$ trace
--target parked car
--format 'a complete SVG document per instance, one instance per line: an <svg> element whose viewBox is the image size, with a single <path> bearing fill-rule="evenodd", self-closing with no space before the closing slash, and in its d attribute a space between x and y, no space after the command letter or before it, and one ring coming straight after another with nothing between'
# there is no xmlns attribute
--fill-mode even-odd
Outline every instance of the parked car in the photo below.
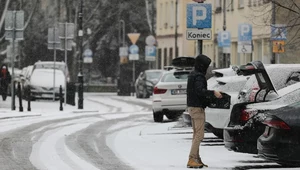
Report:
<svg viewBox="0 0 300 170"><path fill-rule="evenodd" d="M69 71L67 66L65 62L61 61L55 61L57 62L51 61L37 61L33 66L33 70L36 69L52 69L53 71L53 67L54 68L58 70L61 70L65 75L68 82L69 82L70 78Z"/></svg>
<svg viewBox="0 0 300 170"><path fill-rule="evenodd" d="M169 119L173 120L181 116L186 107L186 94L187 82L188 76L191 71L192 66L194 65L195 59L194 57L178 57L172 60L172 65L175 68L169 71L164 72L159 81L154 88L152 101L153 117L155 122L162 122L164 115Z"/></svg>
<svg viewBox="0 0 300 170"><path fill-rule="evenodd" d="M66 87L65 80L65 74L60 70L56 70L55 81L55 86L53 81L54 79L53 69L35 69L32 74L30 78L30 84L27 86L30 88L31 92L31 97L33 100L38 99L52 99L54 94L55 94L55 99L59 99L59 89L62 85L63 95Z"/></svg>
<svg viewBox="0 0 300 170"><path fill-rule="evenodd" d="M160 80L154 88L153 93L153 103L152 101L153 117L155 122L163 122L163 118L164 114L168 119L175 119L179 117L185 109L186 107L186 93L187 81L190 70L180 70L178 71L171 71L165 72L162 76Z"/></svg>
<svg viewBox="0 0 300 170"><path fill-rule="evenodd" d="M157 84L159 79L162 75L165 70L147 70L140 72L140 73L135 82L135 87L136 97L139 98L149 98L151 94L152 96L154 86Z"/></svg>
<svg viewBox="0 0 300 170"><path fill-rule="evenodd" d="M258 155L268 160L271 160L283 165L288 166L300 166L300 99L298 102L291 104L287 106L276 109L275 110L266 112L266 114L261 114L261 121L265 126L263 134L258 138L257 143Z"/></svg>
<svg viewBox="0 0 300 170"><path fill-rule="evenodd" d="M268 68L268 73L261 62L252 62L245 66L244 73L248 75L253 73L258 82L259 89L254 96L254 101L249 101L235 104L231 111L230 118L227 125L224 129L224 139L225 147L236 152L257 153L256 144L257 139L263 131L264 127L257 117L260 114L269 110L273 110L297 101L300 94L300 78L300 64L293 64L270 66Z"/></svg>

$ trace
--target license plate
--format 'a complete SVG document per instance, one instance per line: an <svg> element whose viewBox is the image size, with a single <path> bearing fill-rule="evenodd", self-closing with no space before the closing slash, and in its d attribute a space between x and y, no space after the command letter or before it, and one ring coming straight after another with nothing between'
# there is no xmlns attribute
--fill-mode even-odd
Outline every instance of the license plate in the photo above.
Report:
<svg viewBox="0 0 300 170"><path fill-rule="evenodd" d="M171 91L171 95L179 95L186 94L186 89L172 89Z"/></svg>

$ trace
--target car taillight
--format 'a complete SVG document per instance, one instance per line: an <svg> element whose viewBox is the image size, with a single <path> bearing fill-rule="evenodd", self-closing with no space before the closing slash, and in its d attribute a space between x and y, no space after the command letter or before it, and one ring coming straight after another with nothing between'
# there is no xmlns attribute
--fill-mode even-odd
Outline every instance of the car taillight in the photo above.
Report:
<svg viewBox="0 0 300 170"><path fill-rule="evenodd" d="M156 86L153 90L153 93L156 94L163 94L168 90L166 89L161 89L157 87Z"/></svg>
<svg viewBox="0 0 300 170"><path fill-rule="evenodd" d="M240 116L240 120L244 122L248 121L252 116L258 113L258 111L257 110L253 110L243 109L241 112Z"/></svg>
<svg viewBox="0 0 300 170"><path fill-rule="evenodd" d="M284 121L280 120L267 119L262 123L270 127L276 128L277 129L281 129L290 130L290 128Z"/></svg>

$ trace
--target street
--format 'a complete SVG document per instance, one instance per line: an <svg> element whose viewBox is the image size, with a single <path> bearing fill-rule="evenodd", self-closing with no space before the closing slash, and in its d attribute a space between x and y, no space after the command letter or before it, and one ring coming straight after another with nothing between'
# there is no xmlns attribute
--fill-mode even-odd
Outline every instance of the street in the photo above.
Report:
<svg viewBox="0 0 300 170"><path fill-rule="evenodd" d="M126 96L122 97L112 93L86 93L84 100L84 110L77 110L75 106L65 106L63 112L59 112L58 107L58 102L48 101L38 101L32 102L32 112L26 112L10 111L9 106L10 98L6 101L1 101L0 118L0 164L1 170L35 169L44 170L93 169L106 169L110 170L119 169L125 170L134 169L148 170L157 169L186 169L186 165L192 137L192 131L190 127L185 127L180 119L175 122L166 121L162 123L153 123L151 107L151 99L137 99L132 96ZM237 170L260 169L294 169L292 168L285 168L275 163L267 161L257 157L256 155L237 153L229 151L225 148L222 140L218 139L211 133L206 133L205 138L200 147L202 159L209 167L204 169L227 169ZM26 102L23 110L26 110Z"/></svg>

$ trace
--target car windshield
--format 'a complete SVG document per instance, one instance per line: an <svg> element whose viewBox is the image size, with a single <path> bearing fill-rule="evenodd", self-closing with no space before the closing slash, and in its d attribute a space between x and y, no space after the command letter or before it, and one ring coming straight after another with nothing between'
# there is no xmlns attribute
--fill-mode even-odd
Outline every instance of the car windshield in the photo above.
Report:
<svg viewBox="0 0 300 170"><path fill-rule="evenodd" d="M183 72L175 74L172 72L166 74L162 77L161 82L183 82L187 81L189 73L187 72Z"/></svg>
<svg viewBox="0 0 300 170"><path fill-rule="evenodd" d="M162 74L162 72L158 71L156 72L144 72L146 73L146 77L149 79L156 79L160 78L160 77Z"/></svg>

